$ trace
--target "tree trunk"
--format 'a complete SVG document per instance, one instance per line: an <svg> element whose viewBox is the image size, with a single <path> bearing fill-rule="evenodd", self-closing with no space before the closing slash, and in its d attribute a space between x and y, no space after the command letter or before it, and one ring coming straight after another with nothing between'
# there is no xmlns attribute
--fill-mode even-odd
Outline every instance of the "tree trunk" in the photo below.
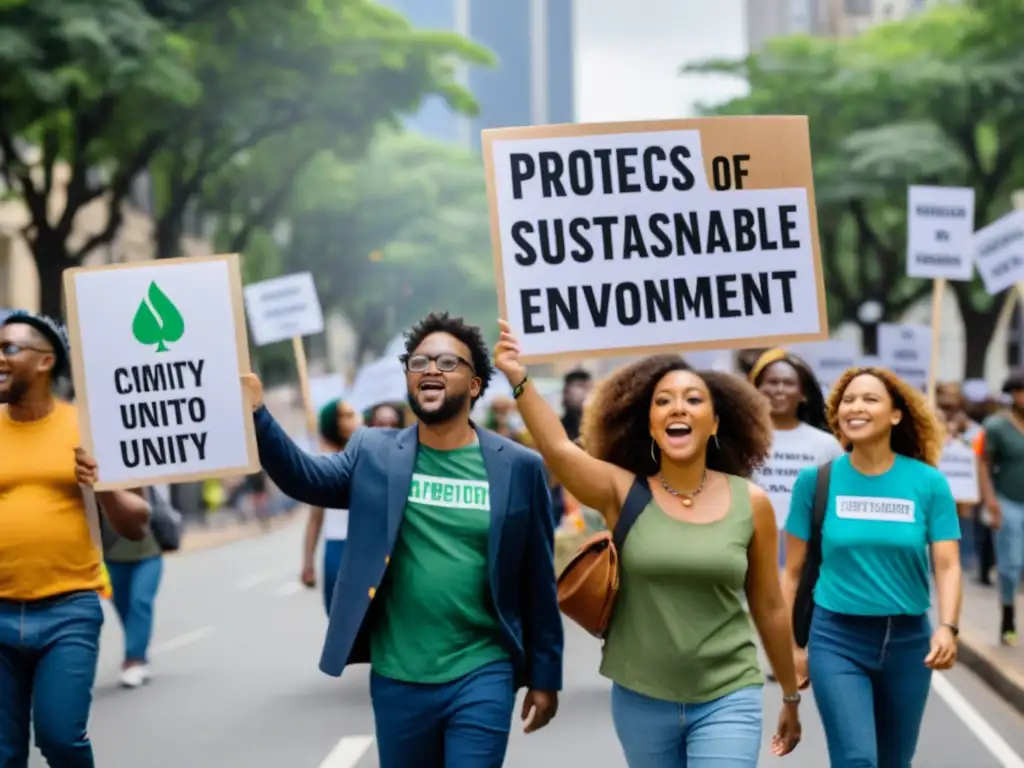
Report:
<svg viewBox="0 0 1024 768"><path fill-rule="evenodd" d="M1000 300L993 302L991 307L984 311L975 310L968 302L960 302L960 309L964 324L964 341L966 349L964 378L984 378L987 353L1006 299L1007 294L1003 293Z"/></svg>
<svg viewBox="0 0 1024 768"><path fill-rule="evenodd" d="M878 355L878 323L863 323L858 321L862 337L862 351L864 355L873 356Z"/></svg>
<svg viewBox="0 0 1024 768"><path fill-rule="evenodd" d="M171 213L160 217L157 222L154 233L155 257L159 259L178 258L181 254L181 244L183 225L182 216Z"/></svg>
<svg viewBox="0 0 1024 768"><path fill-rule="evenodd" d="M63 275L64 269L77 265L68 257L66 242L59 242L56 238L47 235L39 237L33 245L39 283L40 312L53 318L60 319L65 317L63 298Z"/></svg>

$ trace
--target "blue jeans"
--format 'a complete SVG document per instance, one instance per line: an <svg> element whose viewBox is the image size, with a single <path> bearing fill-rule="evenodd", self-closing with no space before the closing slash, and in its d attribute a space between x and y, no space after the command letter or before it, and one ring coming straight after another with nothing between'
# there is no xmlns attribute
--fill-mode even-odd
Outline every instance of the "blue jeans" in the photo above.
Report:
<svg viewBox="0 0 1024 768"><path fill-rule="evenodd" d="M163 559L160 555L140 561L128 563L107 562L113 595L113 603L125 631L125 662L147 662L147 653L152 635L153 621L153 608L163 569Z"/></svg>
<svg viewBox="0 0 1024 768"><path fill-rule="evenodd" d="M323 595L326 612L329 616L335 586L340 569L345 548L346 540L334 540L326 539L324 543L323 566Z"/></svg>
<svg viewBox="0 0 1024 768"><path fill-rule="evenodd" d="M751 768L757 765L760 751L763 726L762 686L746 687L708 702L693 704L683 704L652 698L614 683L611 695L611 705L613 722L629 768Z"/></svg>
<svg viewBox="0 0 1024 768"><path fill-rule="evenodd" d="M372 673L370 687L375 720L380 768L501 768L505 758L515 699L512 664L503 661L486 665L450 683L438 684L418 684L401 682Z"/></svg>
<svg viewBox="0 0 1024 768"><path fill-rule="evenodd" d="M29 755L30 723L34 723L36 743L49 765L59 768L93 768L95 764L87 728L98 655L100 633L104 619L99 596L94 592L78 592L28 603L0 600L0 765L4 768L27 768Z"/></svg>
<svg viewBox="0 0 1024 768"><path fill-rule="evenodd" d="M814 697L826 735L831 765L835 768L910 768L917 744L929 692L932 672L924 664L930 645L930 626L927 616L867 617L841 615L816 606L813 616L808 647L809 674Z"/></svg>
<svg viewBox="0 0 1024 768"><path fill-rule="evenodd" d="M1001 496L998 499L1002 513L1001 527L994 531L996 560L1001 605L1012 606L1024 572L1024 503L1013 501Z"/></svg>

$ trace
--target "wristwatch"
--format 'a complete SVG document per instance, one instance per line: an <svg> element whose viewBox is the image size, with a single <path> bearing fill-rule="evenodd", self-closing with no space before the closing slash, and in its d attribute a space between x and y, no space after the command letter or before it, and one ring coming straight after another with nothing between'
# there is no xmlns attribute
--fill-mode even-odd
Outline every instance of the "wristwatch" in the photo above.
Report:
<svg viewBox="0 0 1024 768"><path fill-rule="evenodd" d="M960 631L958 626L954 624L948 623L944 623L940 625L949 629L955 638L958 637Z"/></svg>
<svg viewBox="0 0 1024 768"><path fill-rule="evenodd" d="M798 691L791 694L784 694L782 698L784 704L799 704L802 699L801 693Z"/></svg>

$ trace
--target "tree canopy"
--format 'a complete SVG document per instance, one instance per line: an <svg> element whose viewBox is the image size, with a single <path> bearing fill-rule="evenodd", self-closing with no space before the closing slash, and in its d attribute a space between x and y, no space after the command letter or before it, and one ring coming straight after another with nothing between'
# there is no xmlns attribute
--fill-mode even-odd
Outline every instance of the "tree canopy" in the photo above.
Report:
<svg viewBox="0 0 1024 768"><path fill-rule="evenodd" d="M40 271L42 311L60 315L60 275L65 267L77 265L94 249L114 240L122 223L122 207L138 174L150 169L156 182L158 256L175 255L185 213L212 187L237 193L235 198L216 197L212 212L232 218L242 240L279 210L305 163L325 149L346 158L360 155L378 127L414 110L426 94L441 94L455 110L473 113L476 105L455 79L455 63L489 64L490 55L454 33L415 31L403 17L368 0L286 0L263 6L229 0L1 0L0 13L0 174L9 190L23 198L32 218L24 233ZM80 242L70 237L83 207L100 198L110 205L103 229ZM239 186L238 168L262 169L265 186L256 194ZM269 157L280 161L277 186L270 186ZM59 179L61 167L67 167L66 196ZM260 163L246 163L262 151Z"/></svg>
<svg viewBox="0 0 1024 768"><path fill-rule="evenodd" d="M905 277L907 185L920 184L974 187L976 194L975 228L980 228L1009 210L1011 193L1024 178L1024 7L1010 0L978 0L961 4L943 5L898 22L881 25L853 38L843 40L797 37L774 40L762 51L738 61L705 61L686 70L730 74L747 80L749 94L721 104L704 107L705 114L804 114L809 115L822 248L831 322L858 321L865 332L866 351L874 352L876 322L859 322L858 309L869 300L882 305L882 321L897 321L910 306L930 292L930 283ZM968 376L979 375L1005 296L989 297L978 281L951 284L965 322Z"/></svg>

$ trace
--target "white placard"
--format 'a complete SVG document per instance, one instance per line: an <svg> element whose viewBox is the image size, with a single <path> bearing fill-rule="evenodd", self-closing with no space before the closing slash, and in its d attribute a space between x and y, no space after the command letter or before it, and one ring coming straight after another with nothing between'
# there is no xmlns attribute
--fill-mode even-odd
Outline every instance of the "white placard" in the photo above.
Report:
<svg viewBox="0 0 1024 768"><path fill-rule="evenodd" d="M734 351L730 350L694 350L684 354L685 361L693 368L697 370L707 370L727 373L731 373L735 371Z"/></svg>
<svg viewBox="0 0 1024 768"><path fill-rule="evenodd" d="M312 274L304 272L245 285L245 305L254 341L259 347L294 338L320 334L324 329L324 318Z"/></svg>
<svg viewBox="0 0 1024 768"><path fill-rule="evenodd" d="M251 410L244 401L240 377L249 367L237 256L148 262L137 265L68 270L65 274L75 385L80 404L83 439L99 464L99 490L190 481L256 471L258 467Z"/></svg>
<svg viewBox="0 0 1024 768"><path fill-rule="evenodd" d="M911 277L962 281L971 280L973 273L974 192L972 188L955 187L911 186L908 190L908 209L907 274Z"/></svg>
<svg viewBox="0 0 1024 768"><path fill-rule="evenodd" d="M382 357L364 366L357 372L351 388L346 395L346 401L358 412L362 412L376 405L384 403L405 403L408 396L408 390L405 371L397 358L391 357Z"/></svg>
<svg viewBox="0 0 1024 768"><path fill-rule="evenodd" d="M994 295L1024 280L1024 211L1017 210L1006 215L975 233L973 241L973 245L978 271L989 294Z"/></svg>
<svg viewBox="0 0 1024 768"><path fill-rule="evenodd" d="M502 310L519 337L524 361L549 361L567 355L577 357L710 348L742 348L821 339L827 334L809 195L812 190L805 119L797 118L713 119L627 125L550 126L484 132L484 152L497 236ZM708 168L740 176L760 167L759 188L712 190ZM701 132L715 132L715 153L735 145L735 154L705 158Z"/></svg>
<svg viewBox="0 0 1024 768"><path fill-rule="evenodd" d="M961 440L955 439L948 441L940 459L939 468L947 479L954 497L958 503L973 504L980 500L980 492L977 459L970 445Z"/></svg>
<svg viewBox="0 0 1024 768"><path fill-rule="evenodd" d="M345 378L342 374L332 373L318 376L310 376L309 383L312 410L317 413L333 399L345 397L347 387Z"/></svg>
<svg viewBox="0 0 1024 768"><path fill-rule="evenodd" d="M927 385L931 360L931 327L922 325L892 324L885 323L878 325L878 353L879 363L882 367L887 368L916 388L923 390Z"/></svg>
<svg viewBox="0 0 1024 768"><path fill-rule="evenodd" d="M962 387L962 391L965 398L970 402L985 402L992 394L990 387L985 379L977 378L964 380Z"/></svg>
<svg viewBox="0 0 1024 768"><path fill-rule="evenodd" d="M843 373L849 369L860 365L861 355L856 345L849 342L836 340L791 345L788 349L794 354L804 360L813 371L823 390L827 392Z"/></svg>

